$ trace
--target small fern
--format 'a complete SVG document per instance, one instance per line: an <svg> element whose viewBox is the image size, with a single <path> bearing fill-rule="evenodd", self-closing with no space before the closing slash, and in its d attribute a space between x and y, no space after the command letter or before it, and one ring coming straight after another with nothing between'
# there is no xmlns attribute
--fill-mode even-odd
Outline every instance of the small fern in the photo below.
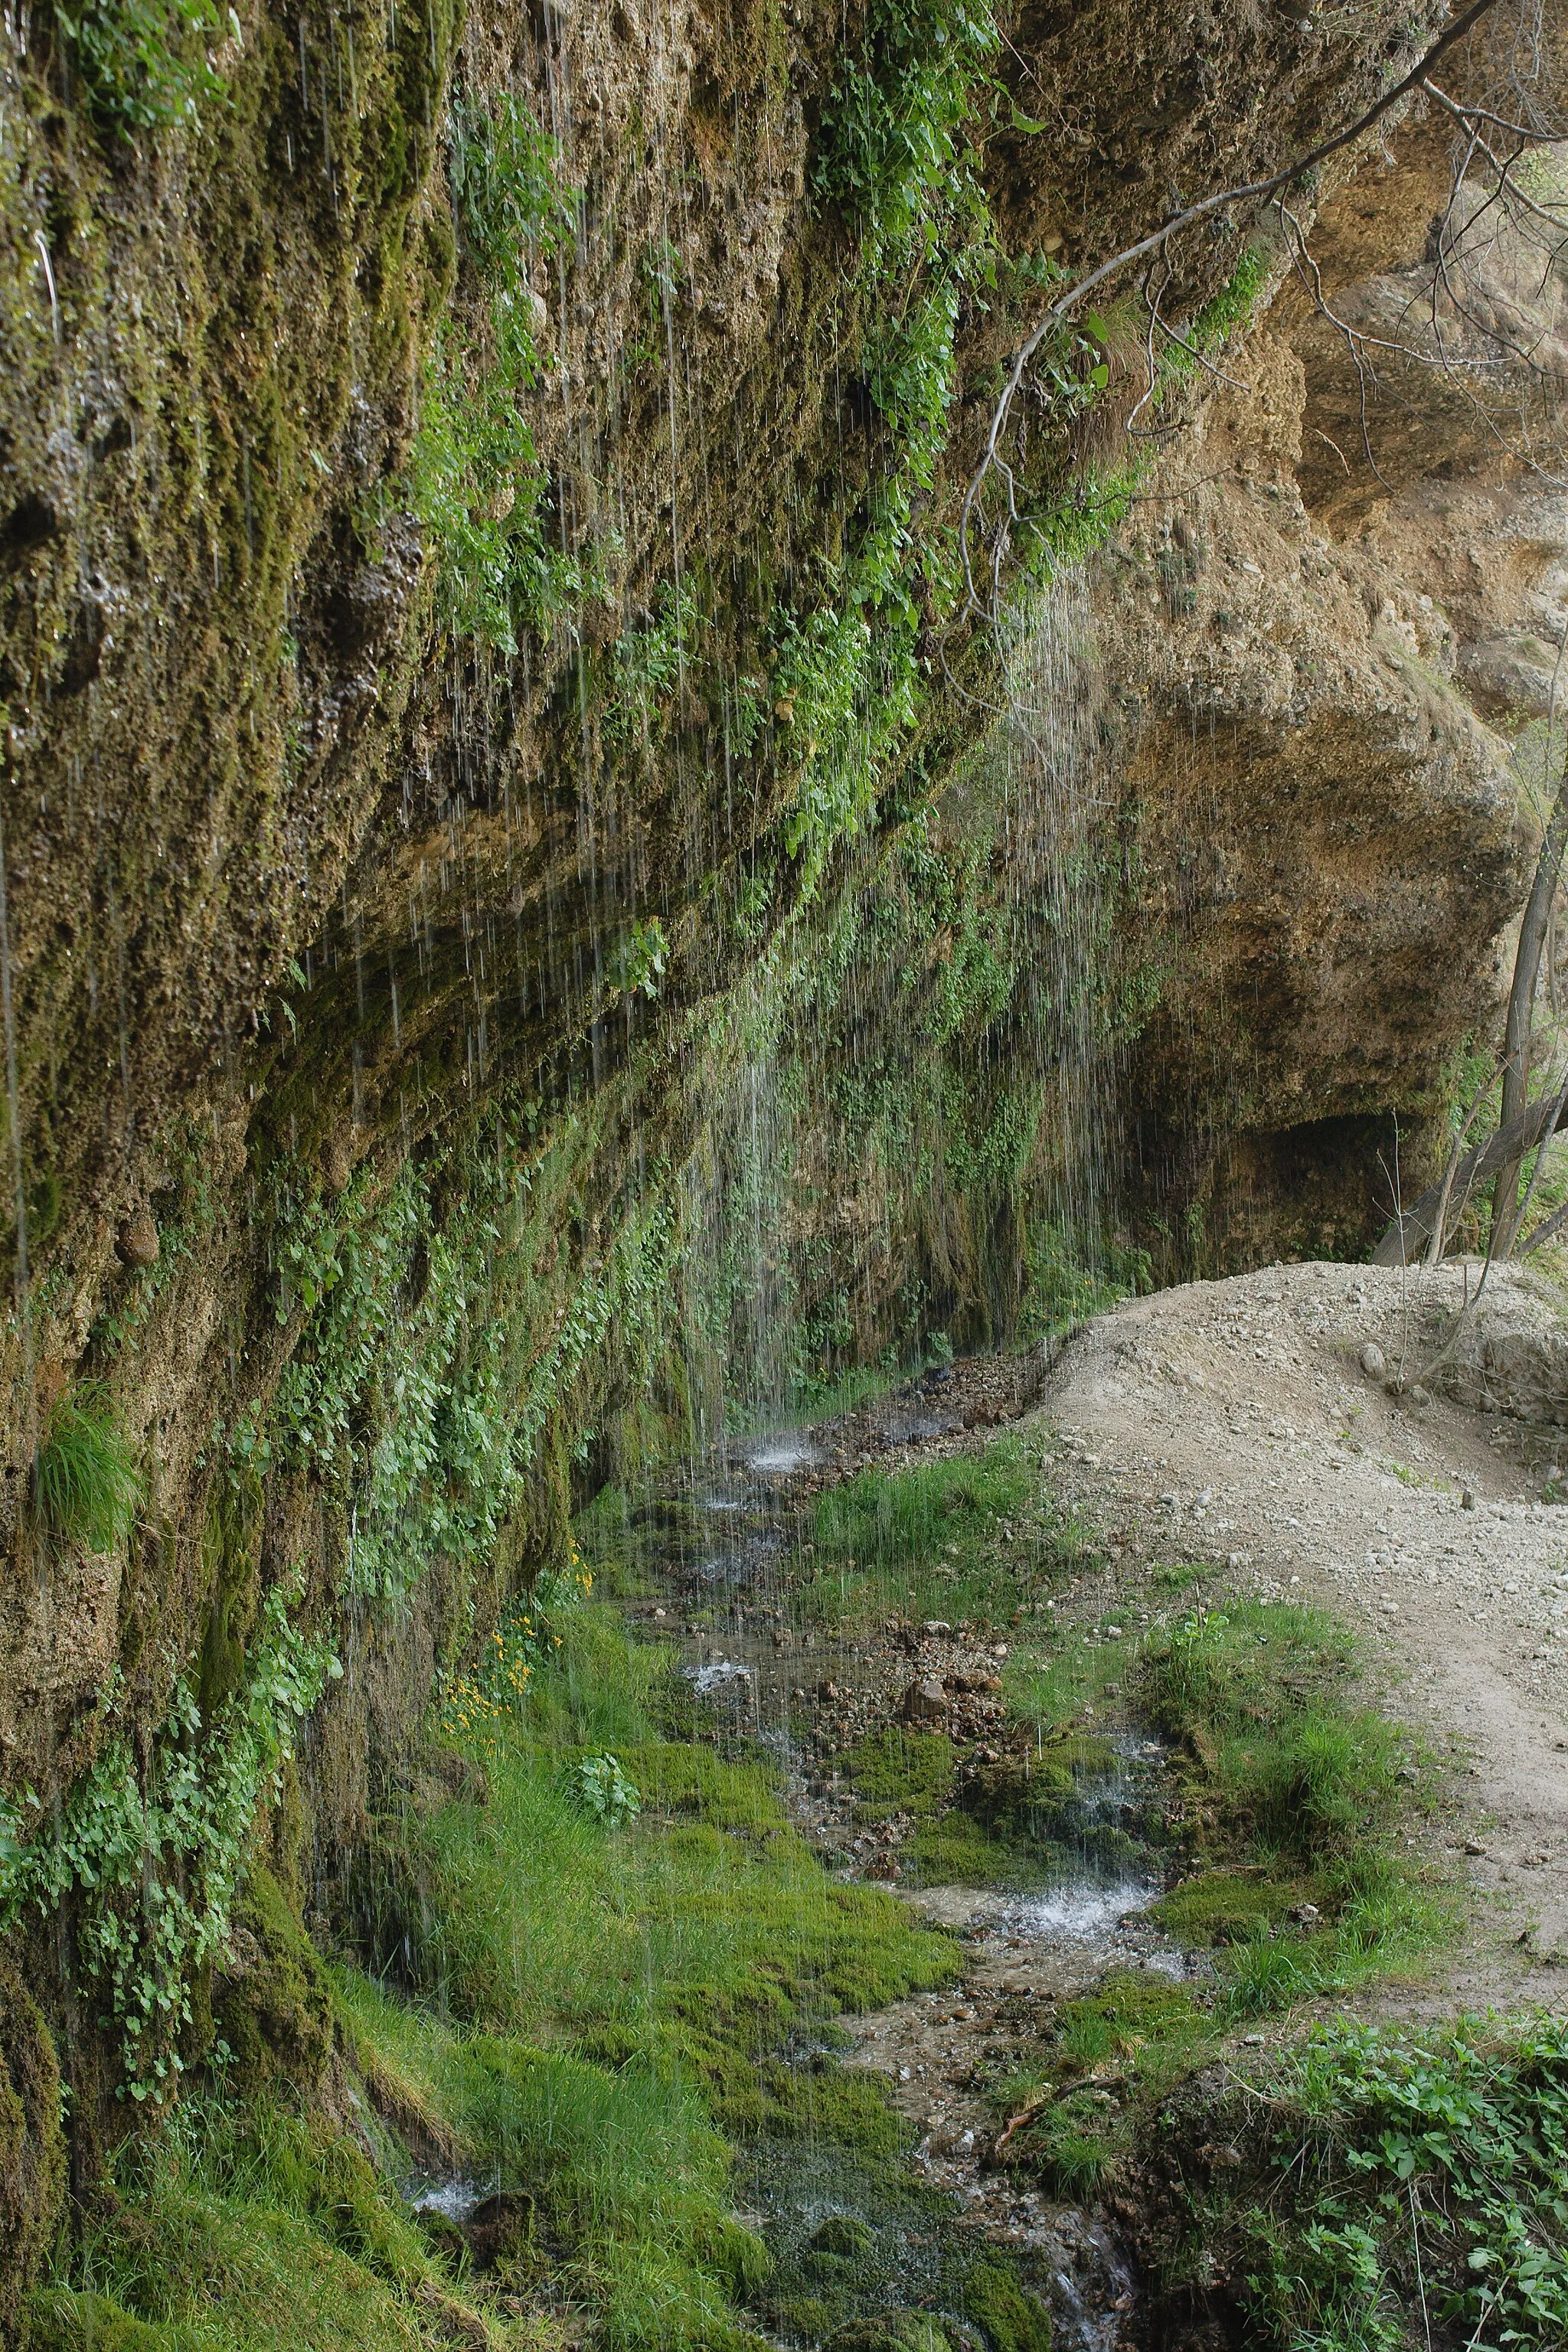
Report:
<svg viewBox="0 0 1568 2352"><path fill-rule="evenodd" d="M108 1396L97 1384L86 1384L56 1404L35 1465L35 1492L39 1518L54 1536L100 1552L113 1549L132 1529L143 1490L133 1448L118 1423Z"/></svg>

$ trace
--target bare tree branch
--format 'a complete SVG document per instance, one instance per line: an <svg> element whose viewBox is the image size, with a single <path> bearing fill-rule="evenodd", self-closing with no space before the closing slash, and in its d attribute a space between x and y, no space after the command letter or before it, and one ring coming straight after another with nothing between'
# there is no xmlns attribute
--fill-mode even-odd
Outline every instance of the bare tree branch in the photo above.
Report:
<svg viewBox="0 0 1568 2352"><path fill-rule="evenodd" d="M1500 1125L1504 1128L1523 1110L1529 1085L1535 1003L1541 963L1568 839L1568 763L1565 760L1564 772L1548 820L1521 922L1505 1024ZM1507 1255L1517 1234L1521 1216L1517 1198L1518 1178L1525 1146L1515 1159L1502 1163L1494 1194L1493 1222L1500 1254ZM1550 780L1559 679L1568 642L1566 632L1559 645L1549 693L1545 740L1545 782Z"/></svg>
<svg viewBox="0 0 1568 2352"><path fill-rule="evenodd" d="M1429 1239L1446 1185L1469 1191L1504 1166L1510 1157L1520 1160L1552 1131L1561 1097L1549 1096L1539 1098L1521 1114L1465 1155L1452 1172L1427 1188L1411 1206L1397 1215L1370 1258L1373 1265L1394 1265L1410 1263Z"/></svg>
<svg viewBox="0 0 1568 2352"><path fill-rule="evenodd" d="M999 531L993 557L991 602L984 606L976 593L972 567L971 544L977 506L991 473L1000 467L999 444L1028 363L1046 338L1061 327L1085 298L1131 264L1163 248L1171 238L1230 205L1268 199L1356 141L1405 96L1421 87L1439 58L1458 44L1497 5L1497 0L1472 0L1472 4L1447 28L1415 65L1350 125L1268 177L1218 191L1189 207L1089 272L1044 312L1012 356L1003 390L994 407L982 461L966 489L960 514L959 533L966 585L965 611L984 619L994 616L1006 534ZM1009 520L1016 521L1016 497L1009 482Z"/></svg>

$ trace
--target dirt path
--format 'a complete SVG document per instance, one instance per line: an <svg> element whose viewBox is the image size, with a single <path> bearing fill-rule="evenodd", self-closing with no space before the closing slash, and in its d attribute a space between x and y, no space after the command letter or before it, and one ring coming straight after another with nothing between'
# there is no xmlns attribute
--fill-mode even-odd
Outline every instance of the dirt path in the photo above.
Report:
<svg viewBox="0 0 1568 2352"><path fill-rule="evenodd" d="M1384 1702L1445 1746L1460 1743L1473 1798L1440 1832L1488 1895L1479 1928L1447 1990L1450 2000L1561 2002L1568 1994L1568 1503L1546 1502L1568 1467L1568 1433L1436 1396L1424 1402L1389 1396L1368 1347L1407 1367L1427 1362L1445 1310L1458 1303L1462 1274L1447 1268L1433 1278L1342 1265L1304 1265L1173 1290L1123 1305L1070 1341L1054 1370L1044 1412L1060 1439L1059 1486L1106 1534L1118 1579L1131 1588L1147 1559L1213 1561L1218 1580L1251 1592L1322 1601L1360 1625L1389 1685ZM1535 1366L1556 1344L1543 1285L1506 1273L1492 1276L1489 1361L1439 1373L1466 1396L1498 1406L1521 1361L1518 1333L1531 1333Z"/></svg>

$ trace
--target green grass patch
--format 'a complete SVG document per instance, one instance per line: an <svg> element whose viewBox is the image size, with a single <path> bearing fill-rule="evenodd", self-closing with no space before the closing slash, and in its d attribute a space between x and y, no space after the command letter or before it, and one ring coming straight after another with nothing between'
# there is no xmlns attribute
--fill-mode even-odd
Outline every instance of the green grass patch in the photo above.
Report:
<svg viewBox="0 0 1568 2352"><path fill-rule="evenodd" d="M279 2345L310 2346L312 2352L429 2352L479 2326L478 2315L354 2142L319 2119L304 2119L265 2102L237 2113L215 2099L190 2098L161 2129L124 2148L112 2171L114 2195L89 2211L68 2272L29 2298L31 2352L272 2352Z"/></svg>
<svg viewBox="0 0 1568 2352"><path fill-rule="evenodd" d="M1042 2067L1020 2069L997 2085L994 2095L999 2112L1026 2118L1016 2136L1015 2158L1032 2165L1056 2192L1068 2198L1090 2197L1103 2186L1113 2167L1135 2155L1150 2108L1212 2053L1218 2040L1215 2021L1186 1984L1142 1971L1111 1975L1091 1995L1061 2005Z"/></svg>
<svg viewBox="0 0 1568 2352"><path fill-rule="evenodd" d="M1044 1739L1069 1726L1086 1729L1096 1718L1110 1721L1131 1712L1125 1699L1140 1653L1132 1633L1113 1618L1114 1634L1098 1628L1065 1628L1054 1656L1029 1649L1027 1634L1020 1635L1021 1647L1006 1662L1003 1680L1011 1717Z"/></svg>
<svg viewBox="0 0 1568 2352"><path fill-rule="evenodd" d="M1021 1435L1008 1435L980 1453L942 1457L890 1475L869 1470L818 1496L800 1554L796 1601L803 1620L840 1627L896 1614L999 1626L1009 1623L1062 1580L1083 1552L1077 1530L1054 1507L1044 1487L1038 1449Z"/></svg>
<svg viewBox="0 0 1568 2352"><path fill-rule="evenodd" d="M1193 1874L1163 1899L1157 1916L1174 1935L1220 1950L1225 2009L1237 2017L1284 2010L1301 1998L1347 1991L1374 1977L1419 1966L1451 1927L1449 1906L1402 1849L1401 1829L1415 1808L1428 1801L1429 1766L1404 1731L1354 1699L1352 1647L1346 1631L1321 1611L1241 1601L1224 1612L1195 1610L1146 1645L1135 1684L1139 1703L1176 1748Z"/></svg>
<svg viewBox="0 0 1568 2352"><path fill-rule="evenodd" d="M1424 1967L1451 1930L1451 1906L1403 1846L1412 1811L1430 1801L1427 1764L1405 1734L1358 1703L1350 1637L1321 1612L1239 1601L1222 1612L1194 1609L1138 1643L1120 1626L1069 1637L1054 1661L1013 1663L1007 1680L1014 1713L1079 1724L1073 1736L1039 1748L1036 1827L1059 1832L1105 1762L1106 1744L1083 1727L1112 1699L1161 1732L1173 1751L1174 1807L1169 1825L1188 1871L1154 1908L1154 1920L1186 1946L1214 1952L1217 1979L1195 1986L1145 1973L1113 1977L1090 1997L1063 2006L1040 2064L997 2084L998 2111L1023 2118L1010 2146L1061 2196L1089 2198L1141 2160L1156 2107L1189 2075L1223 2055L1242 2022ZM1032 1803L1011 1757L974 1787L981 1811Z"/></svg>
<svg viewBox="0 0 1568 2352"><path fill-rule="evenodd" d="M56 1539L100 1552L114 1550L131 1530L144 1491L134 1448L121 1428L106 1392L94 1383L83 1383L56 1402L35 1462L34 1488L39 1516Z"/></svg>
<svg viewBox="0 0 1568 2352"><path fill-rule="evenodd" d="M614 1612L587 1602L562 1621L563 1649L486 1742L487 1801L460 1794L391 1822L363 1903L367 1958L405 1997L358 1975L343 1981L356 2037L422 2108L439 2114L479 2163L532 2196L558 2271L614 2345L718 2344L768 2269L763 2248L731 2220L731 2148L761 2138L805 2138L890 2156L901 2134L880 2085L832 2066L801 2067L789 2054L801 2039L832 2042L831 2018L947 1981L959 1963L952 1939L921 1929L881 1890L833 1880L789 1822L771 1762L724 1759L708 1748L660 1737L668 1656L630 1641ZM641 1793L641 1814L616 1826L584 1809L562 1768L612 1754Z"/></svg>

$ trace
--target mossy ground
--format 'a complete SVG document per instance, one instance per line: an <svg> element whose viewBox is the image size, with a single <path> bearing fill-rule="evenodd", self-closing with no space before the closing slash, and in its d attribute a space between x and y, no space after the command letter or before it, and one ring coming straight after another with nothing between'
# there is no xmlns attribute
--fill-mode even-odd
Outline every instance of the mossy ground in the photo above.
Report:
<svg viewBox="0 0 1568 2352"><path fill-rule="evenodd" d="M517 1715L486 1724L466 1770L423 1775L405 1806L380 1822L378 1860L360 1895L361 1955L331 1970L340 2083L353 2086L357 2132L298 2113L289 2085L258 2078L246 2052L119 2167L113 2196L32 2308L38 2342L240 2352L272 2345L548 2344L584 2323L605 2346L737 2347L756 2339L749 2310L775 2312L774 2249L738 2210L753 2174L832 2168L878 2219L873 2247L826 2284L833 2322L876 2318L898 2282L897 2235L916 2206L922 2242L945 2247L952 2210L912 2195L903 2176L907 2133L878 2084L837 2064L835 2016L943 1983L959 1966L952 1939L922 1929L884 1892L833 1880L787 1821L773 1764L668 1737L677 1700L667 1652L630 1641L609 1601L580 1605ZM399 2191L434 2171L507 2192L506 2225L481 2264L448 2224L414 2217ZM614 1752L642 1793L637 1822L609 1829L582 1807L567 1769L585 1755ZM1004 2344L964 2303L973 2263L947 2250L932 2274L951 2328L923 2346ZM794 2259L786 2227L775 2251L786 2289ZM1001 2310L1008 2281L975 2286Z"/></svg>
<svg viewBox="0 0 1568 2352"><path fill-rule="evenodd" d="M772 2335L856 2352L1044 2352L1048 2324L1024 2284L955 2228L952 2205L911 2179L908 2131L875 2079L837 2063L839 2013L877 2008L958 1975L961 1951L879 1889L833 1879L788 1818L774 1760L731 1732L720 1748L701 1737L670 1651L632 1636L614 1597L646 1573L613 1539L629 1517L618 1497L584 1531L602 1573L510 1712L478 1720L446 1770L421 1770L381 1818L353 1905L359 1945L331 1970L336 2078L353 2089L363 2139L295 2111L298 2084L257 2072L250 2048L120 2170L118 2192L34 2310L39 2342L249 2350L264 2343L550 2345L586 2326L605 2347L738 2347ZM1215 1958L1209 1983L1121 1973L1056 2010L1048 2040L993 2081L997 2117L1021 2116L1010 2154L1068 2197L1117 2193L1163 2101L1235 2044L1241 2022L1418 1964L1445 1915L1402 1843L1412 1808L1428 1801L1426 1761L1356 1700L1352 1654L1332 1622L1306 1610L1247 1603L1208 1613L1178 1598L1171 1622L1123 1622L1146 1610L1065 1622L1085 1550L1043 1494L1038 1457L1018 1436L888 1479L866 1475L817 1499L795 1556L804 1609L853 1628L898 1599L901 1616L958 1589L973 1622L1012 1626L1003 1755L977 1769L945 1734L889 1727L845 1755L864 1819L911 1816L910 1875L982 1884L1121 1858L1083 1845L1083 1810L1118 1765L1117 1725L1157 1729L1172 1759L1170 1835L1182 1860L1162 1920ZM311 2075L321 2073L321 1978L274 1917L282 1898L263 1874L251 1906L258 1999L299 1994ZM503 2192L500 2221L478 2253L447 2222L415 2219L399 2190L437 2174ZM577 1764L612 1754L640 1793L641 1814L612 1828L583 1804Z"/></svg>
<svg viewBox="0 0 1568 2352"><path fill-rule="evenodd" d="M1023 2118L1010 2146L1063 2196L1090 2196L1129 2168L1144 2140L1154 2107L1182 2082L1233 2047L1241 2025L1267 2016L1285 2021L1297 2004L1426 1971L1455 1924L1453 1901L1412 1856L1405 1842L1412 1819L1436 1801L1431 1765L1400 1732L1359 1703L1349 1637L1324 1613L1294 1606L1237 1601L1222 1612L1192 1607L1135 1641L1128 1632L1079 1637L1080 1649L1040 1674L1020 1667L1017 1697L1038 1706L1063 1691L1094 1690L1101 1706L1110 1678L1133 1714L1169 1742L1173 1884L1152 1916L1186 1947L1212 1954L1213 1977L1182 1983L1140 1972L1110 1975L1091 1993L1060 2007L1042 2063L1016 2069L995 2084L998 2112Z"/></svg>

